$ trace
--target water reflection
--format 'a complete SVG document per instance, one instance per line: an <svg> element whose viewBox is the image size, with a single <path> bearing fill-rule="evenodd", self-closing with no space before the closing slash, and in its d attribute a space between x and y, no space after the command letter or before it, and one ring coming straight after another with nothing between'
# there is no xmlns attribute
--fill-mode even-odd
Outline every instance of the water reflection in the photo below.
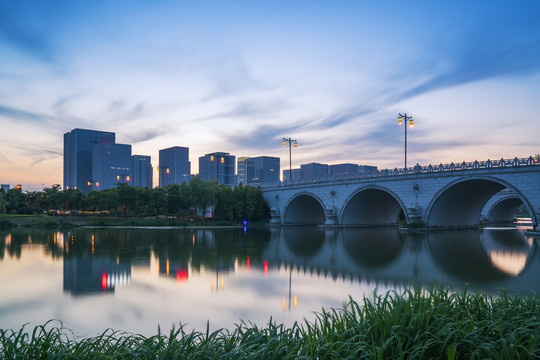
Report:
<svg viewBox="0 0 540 360"><path fill-rule="evenodd" d="M445 272L461 280L471 283L491 283L517 276L524 270L528 259L533 256L532 239L526 238L516 230L487 230L481 231L456 230L431 233L427 236L430 252L437 265L443 268Z"/></svg>
<svg viewBox="0 0 540 360"><path fill-rule="evenodd" d="M419 284L427 287L441 283L455 287L469 286L491 292L503 287L510 293L535 291L540 294L540 259L535 242L518 230L448 231L404 235L393 228L327 230L318 228L290 228L149 230L145 229L79 229L60 231L18 229L0 233L0 282L3 287L0 293L0 324L10 324L35 319L28 309L40 310L44 319L69 317L108 326L136 331L130 327L144 320L152 325L147 333L155 331L155 322L168 326L174 319L204 325L207 319L227 319L232 324L239 319L265 321L271 316L286 315L298 321L324 306L340 306L349 295L362 296L378 288L389 289ZM98 317L92 309L100 305L105 309Z"/></svg>
<svg viewBox="0 0 540 360"><path fill-rule="evenodd" d="M405 243L404 239L404 235L399 233L395 228L382 228L354 229L344 229L340 232L345 248L354 261L360 265L372 268L384 267L394 261L402 251Z"/></svg>

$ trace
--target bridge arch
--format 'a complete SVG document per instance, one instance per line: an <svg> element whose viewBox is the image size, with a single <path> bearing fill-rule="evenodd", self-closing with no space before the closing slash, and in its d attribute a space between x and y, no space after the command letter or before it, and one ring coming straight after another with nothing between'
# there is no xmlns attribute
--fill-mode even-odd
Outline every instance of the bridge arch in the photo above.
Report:
<svg viewBox="0 0 540 360"><path fill-rule="evenodd" d="M480 176L476 176L459 179L452 182L441 188L431 201L426 211L426 222L428 226L435 227L474 226L479 224L481 212L489 199L502 190L506 188L510 189L515 193L517 198L527 207L530 213L534 214L533 209L523 194L512 185L501 179L492 177ZM536 219L533 215L533 224L536 224Z"/></svg>
<svg viewBox="0 0 540 360"><path fill-rule="evenodd" d="M306 192L302 192L297 194L288 201L284 208L281 224L286 225L318 225L323 224L326 220L326 215L323 203L321 199L312 193Z"/></svg>
<svg viewBox="0 0 540 360"><path fill-rule="evenodd" d="M513 224L514 217L517 210L523 204L523 200L516 196L508 196L497 201L492 205L487 214L487 219L490 223L495 224Z"/></svg>
<svg viewBox="0 0 540 360"><path fill-rule="evenodd" d="M372 226L397 225L399 216L402 210L405 215L405 219L408 220L406 208L403 203L397 195L388 189L375 185L359 188L349 196L345 202L339 217L339 224L343 226Z"/></svg>

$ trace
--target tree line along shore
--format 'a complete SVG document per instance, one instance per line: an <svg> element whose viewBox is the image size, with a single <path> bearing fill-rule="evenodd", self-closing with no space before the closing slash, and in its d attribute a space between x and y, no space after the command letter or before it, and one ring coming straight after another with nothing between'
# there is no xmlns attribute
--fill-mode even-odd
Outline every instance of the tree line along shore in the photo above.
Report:
<svg viewBox="0 0 540 360"><path fill-rule="evenodd" d="M142 187L134 187L120 183L114 188L99 191L93 190L86 194L74 189L61 190L60 185L55 185L42 191L24 193L20 188L11 189L6 193L0 190L0 214L4 214L2 220L4 228L10 224L23 225L41 224L50 225L58 224L89 223L95 225L131 224L150 225L187 225L210 221L214 224L241 224L245 221L252 223L261 223L269 220L269 211L260 188L241 185L233 188L223 185L218 185L216 181L204 181L195 176L189 182L151 189ZM28 218L29 214L35 217Z"/></svg>

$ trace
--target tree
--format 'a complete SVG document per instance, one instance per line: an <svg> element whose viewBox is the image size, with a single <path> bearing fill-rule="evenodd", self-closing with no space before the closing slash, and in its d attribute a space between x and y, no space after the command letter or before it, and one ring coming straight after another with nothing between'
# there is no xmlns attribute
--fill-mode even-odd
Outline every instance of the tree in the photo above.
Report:
<svg viewBox="0 0 540 360"><path fill-rule="evenodd" d="M156 215L161 214L167 207L167 194L164 188L155 188L152 192L152 194L150 204L151 209L153 210Z"/></svg>
<svg viewBox="0 0 540 360"><path fill-rule="evenodd" d="M6 211L6 195L2 190L0 193L0 214L4 214Z"/></svg>
<svg viewBox="0 0 540 360"><path fill-rule="evenodd" d="M7 191L6 200L6 208L7 212L11 213L15 211L19 208L19 198L15 189L11 189Z"/></svg>
<svg viewBox="0 0 540 360"><path fill-rule="evenodd" d="M217 187L217 181L212 181L206 182L202 180L198 176L191 179L189 184L191 191L190 202L194 209L195 210L202 215L203 219L204 219L207 210L210 206L214 205L215 199L215 195Z"/></svg>

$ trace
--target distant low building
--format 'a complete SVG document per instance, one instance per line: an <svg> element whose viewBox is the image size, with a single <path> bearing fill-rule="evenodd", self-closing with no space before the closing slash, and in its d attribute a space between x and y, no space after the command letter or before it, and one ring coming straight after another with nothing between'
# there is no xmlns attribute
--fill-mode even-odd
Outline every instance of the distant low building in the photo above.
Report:
<svg viewBox="0 0 540 360"><path fill-rule="evenodd" d="M359 165L358 172L362 177L366 177L375 176L378 174L378 168L375 166L363 165Z"/></svg>
<svg viewBox="0 0 540 360"><path fill-rule="evenodd" d="M0 185L2 190L6 193L10 190L10 184L2 184Z"/></svg>
<svg viewBox="0 0 540 360"><path fill-rule="evenodd" d="M303 164L302 163L301 168L303 172L303 176L304 180L317 179L325 178L328 174L328 170L329 166L327 164L315 163L309 163L307 164Z"/></svg>
<svg viewBox="0 0 540 360"><path fill-rule="evenodd" d="M263 184L279 182L280 166L280 158L264 156L250 158L244 157L238 159L238 180L245 185L258 186Z"/></svg>
<svg viewBox="0 0 540 360"><path fill-rule="evenodd" d="M329 165L329 174L338 176L348 174L355 174L359 172L359 167L357 164L347 163L343 163L345 164L341 164Z"/></svg>
<svg viewBox="0 0 540 360"><path fill-rule="evenodd" d="M294 181L303 180L304 176L303 169L299 168L295 169L289 170L283 170L283 181L288 181L292 180Z"/></svg>

